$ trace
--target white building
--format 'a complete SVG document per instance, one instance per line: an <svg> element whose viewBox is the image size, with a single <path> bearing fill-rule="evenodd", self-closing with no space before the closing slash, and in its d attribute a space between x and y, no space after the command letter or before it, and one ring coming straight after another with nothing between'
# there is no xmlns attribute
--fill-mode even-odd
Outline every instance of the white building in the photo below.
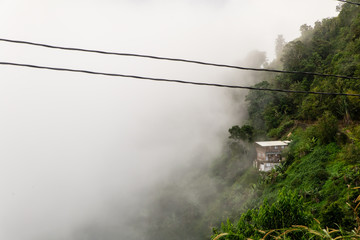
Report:
<svg viewBox="0 0 360 240"><path fill-rule="evenodd" d="M261 142L257 142L255 143L256 147L257 156L255 160L254 161L254 166L260 171L266 172L271 170L281 163L284 160L281 155L283 150L287 147L290 142L291 141L265 141Z"/></svg>

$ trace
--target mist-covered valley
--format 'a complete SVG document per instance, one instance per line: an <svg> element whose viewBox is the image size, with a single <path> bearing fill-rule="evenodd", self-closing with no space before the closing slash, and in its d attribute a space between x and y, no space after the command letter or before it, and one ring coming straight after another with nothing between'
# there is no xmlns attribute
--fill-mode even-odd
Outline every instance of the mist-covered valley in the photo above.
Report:
<svg viewBox="0 0 360 240"><path fill-rule="evenodd" d="M230 210L235 205L222 206L221 197L227 178L240 172L252 158L252 147L245 145L241 157L235 154L234 158L244 160L234 163L233 168L217 165L218 160L232 153L228 130L232 126L244 123L248 117L244 100L248 91L155 82L1 66L0 108L2 115L0 119L0 239L22 240L163 239L209 239L211 228L231 215ZM253 67L261 67L275 57L275 38L281 33L290 41L299 35L299 26L305 23L312 24L319 19L336 15L334 1L253 1L163 1L159 0L115 1L41 1L5 0L1 2L0 27L4 38L32 41L64 46L166 56ZM5 61L157 77L248 86L261 81L262 74L178 63L62 51L0 42L1 58ZM219 211L209 213L209 205ZM238 201L240 206L246 195Z"/></svg>

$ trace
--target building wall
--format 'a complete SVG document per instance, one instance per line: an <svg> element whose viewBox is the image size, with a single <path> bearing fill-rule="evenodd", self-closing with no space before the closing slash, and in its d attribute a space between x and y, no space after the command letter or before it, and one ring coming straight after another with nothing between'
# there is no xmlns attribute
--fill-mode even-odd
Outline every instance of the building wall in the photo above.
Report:
<svg viewBox="0 0 360 240"><path fill-rule="evenodd" d="M259 165L259 171L267 172L270 171L277 166L281 164L279 163L263 163Z"/></svg>
<svg viewBox="0 0 360 240"><path fill-rule="evenodd" d="M253 165L261 171L269 171L275 167L275 166L280 164L282 160L281 152L287 147L285 146L269 146L265 147L258 145L256 147L257 157Z"/></svg>

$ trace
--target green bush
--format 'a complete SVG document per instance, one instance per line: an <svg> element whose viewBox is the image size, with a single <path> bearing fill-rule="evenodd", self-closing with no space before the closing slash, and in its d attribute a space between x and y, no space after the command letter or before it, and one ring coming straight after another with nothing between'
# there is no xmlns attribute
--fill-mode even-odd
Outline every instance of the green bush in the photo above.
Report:
<svg viewBox="0 0 360 240"><path fill-rule="evenodd" d="M348 144L343 150L341 154L342 158L347 162L353 164L359 164L360 162L360 147L354 144Z"/></svg>
<svg viewBox="0 0 360 240"><path fill-rule="evenodd" d="M279 192L276 201L270 205L266 199L259 209L252 209L241 215L240 219L237 224L233 224L230 220L222 224L220 231L214 229L213 239L222 233L226 233L228 235L223 235L222 239L235 240L251 238L259 239L263 237L265 232L264 231L275 229L282 229L290 227L294 225L308 225L312 223L312 216L306 208L302 198L298 196L297 193L284 188ZM291 239L300 239L305 235L300 232L296 233L291 233L288 235L294 237Z"/></svg>
<svg viewBox="0 0 360 240"><path fill-rule="evenodd" d="M317 130L316 134L318 139L319 139L319 143L324 145L332 142L335 141L336 135L338 131L338 122L335 116L328 111L323 114L323 115L319 120L316 126L316 130Z"/></svg>
<svg viewBox="0 0 360 240"><path fill-rule="evenodd" d="M343 226L343 220L345 216L343 209L342 209L338 203L334 202L324 207L321 214L322 220L321 222L323 226L326 226L332 228L338 228Z"/></svg>
<svg viewBox="0 0 360 240"><path fill-rule="evenodd" d="M275 138L279 138L286 133L289 129L289 128L293 127L294 123L294 122L292 119L281 124L278 128L274 128L269 131L267 135L268 137Z"/></svg>

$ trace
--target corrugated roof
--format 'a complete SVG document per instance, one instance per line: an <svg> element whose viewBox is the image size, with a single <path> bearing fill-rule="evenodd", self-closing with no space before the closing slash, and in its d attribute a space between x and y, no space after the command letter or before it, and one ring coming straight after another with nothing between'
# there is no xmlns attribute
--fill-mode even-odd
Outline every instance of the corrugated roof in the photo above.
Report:
<svg viewBox="0 0 360 240"><path fill-rule="evenodd" d="M274 146L287 146L288 144L288 143L281 141L265 141L261 142L257 142L255 143L263 147Z"/></svg>

